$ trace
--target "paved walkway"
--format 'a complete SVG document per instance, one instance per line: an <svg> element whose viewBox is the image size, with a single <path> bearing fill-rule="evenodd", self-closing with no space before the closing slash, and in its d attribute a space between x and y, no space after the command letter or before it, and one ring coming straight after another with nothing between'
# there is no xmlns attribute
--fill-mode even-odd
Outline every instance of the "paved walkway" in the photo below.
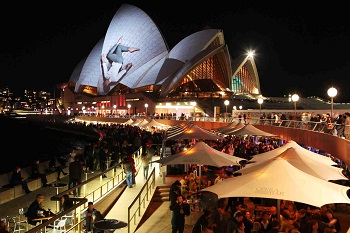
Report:
<svg viewBox="0 0 350 233"><path fill-rule="evenodd" d="M147 202L149 208L148 210L150 214L146 214L147 219L143 218L141 221L143 223L137 229L137 226L131 223L130 227L132 231L130 232L141 233L167 233L171 232L171 212L169 208L170 203L171 202L167 201L162 202ZM107 215L105 219L117 219L126 222L128 218L128 208L133 200L131 197L136 197L140 191L144 183L143 173L141 168L136 178L136 186L133 188L126 188L126 189L119 200ZM177 179L181 179L181 176L176 177L174 176L170 176L163 178L163 176L160 176L160 168L158 163L154 163L150 169L150 173L154 167L155 168L156 186L171 185ZM190 216L186 217L185 229L184 233L191 233L193 226L202 213L200 212L198 207L191 212ZM128 233L128 227L121 229L115 232L122 233ZM142 215L146 212L147 205L146 208L141 210ZM159 157L152 158L155 160L159 159Z"/></svg>

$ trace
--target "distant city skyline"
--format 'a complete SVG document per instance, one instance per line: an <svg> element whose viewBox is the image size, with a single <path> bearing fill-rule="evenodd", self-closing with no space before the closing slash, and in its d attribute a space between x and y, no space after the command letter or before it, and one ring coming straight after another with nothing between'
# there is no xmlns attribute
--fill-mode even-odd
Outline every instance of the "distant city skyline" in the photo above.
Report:
<svg viewBox="0 0 350 233"><path fill-rule="evenodd" d="M9 90L9 94L13 94L11 95L15 97L20 97L24 96L26 91L33 91L37 93L40 92L44 92L49 93L52 98L53 96L54 90L51 91L43 90L29 89L25 88L21 91L17 92L19 93L14 93L12 88L9 86L2 86L4 87L0 87L0 90L2 90L6 88ZM57 88L56 90L58 90Z"/></svg>

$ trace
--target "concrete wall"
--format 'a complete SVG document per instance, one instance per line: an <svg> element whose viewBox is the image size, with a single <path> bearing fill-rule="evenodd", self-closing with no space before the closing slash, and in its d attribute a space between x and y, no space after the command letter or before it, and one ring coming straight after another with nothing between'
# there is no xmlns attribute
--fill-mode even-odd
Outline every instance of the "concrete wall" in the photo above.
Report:
<svg viewBox="0 0 350 233"><path fill-rule="evenodd" d="M21 185L18 185L14 187L4 188L1 186L6 185L10 183L12 172L8 173L7 173L0 175L0 204L2 204L12 200L18 197L25 195L25 193ZM26 167L21 169L21 173L23 178L27 180L28 188L33 191L42 187L42 183L40 178L34 179L29 179L31 172L31 167ZM57 172L49 172L46 174L47 182L50 183L55 182L57 179ZM49 168L49 161L46 161L39 164L39 169L42 173L43 172ZM68 172L68 167L64 168L64 172ZM62 173L61 176L63 175Z"/></svg>

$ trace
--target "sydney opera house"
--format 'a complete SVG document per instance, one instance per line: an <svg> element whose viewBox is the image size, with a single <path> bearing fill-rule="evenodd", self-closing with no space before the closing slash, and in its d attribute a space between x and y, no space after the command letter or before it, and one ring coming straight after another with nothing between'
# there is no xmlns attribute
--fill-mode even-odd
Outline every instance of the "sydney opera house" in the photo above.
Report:
<svg viewBox="0 0 350 233"><path fill-rule="evenodd" d="M230 56L222 29L204 29L187 36L172 48L168 48L166 41L156 24L145 12L133 5L124 4L118 10L111 21L105 36L98 41L88 56L82 59L73 72L68 83L61 84L61 96L56 106L62 111L70 111L70 113L116 114L152 114L156 113L173 114L196 114L208 116L216 116L225 111L224 100L235 101L242 100L243 95L249 108L260 109L256 99L262 96L257 69L252 55L248 52L234 59Z"/></svg>

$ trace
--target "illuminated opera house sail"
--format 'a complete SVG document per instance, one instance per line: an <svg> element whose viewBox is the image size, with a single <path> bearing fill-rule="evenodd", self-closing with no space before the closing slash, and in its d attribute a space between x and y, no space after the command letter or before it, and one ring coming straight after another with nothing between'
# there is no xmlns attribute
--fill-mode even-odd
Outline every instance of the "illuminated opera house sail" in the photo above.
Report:
<svg viewBox="0 0 350 233"><path fill-rule="evenodd" d="M219 29L204 29L190 35L183 39L172 48L168 48L166 41L156 24L145 12L133 5L123 4L118 10L111 21L105 36L98 41L87 57L81 60L73 72L67 86L68 95L75 99L77 95L86 102L105 100L117 95L123 95L115 98L118 106L125 107L128 95L136 93L152 93L152 100L155 102L162 99L177 98L228 96L238 94L249 94L253 96L261 96L259 79L253 56L245 55L232 59L225 41L223 31ZM64 106L77 100L66 100Z"/></svg>

